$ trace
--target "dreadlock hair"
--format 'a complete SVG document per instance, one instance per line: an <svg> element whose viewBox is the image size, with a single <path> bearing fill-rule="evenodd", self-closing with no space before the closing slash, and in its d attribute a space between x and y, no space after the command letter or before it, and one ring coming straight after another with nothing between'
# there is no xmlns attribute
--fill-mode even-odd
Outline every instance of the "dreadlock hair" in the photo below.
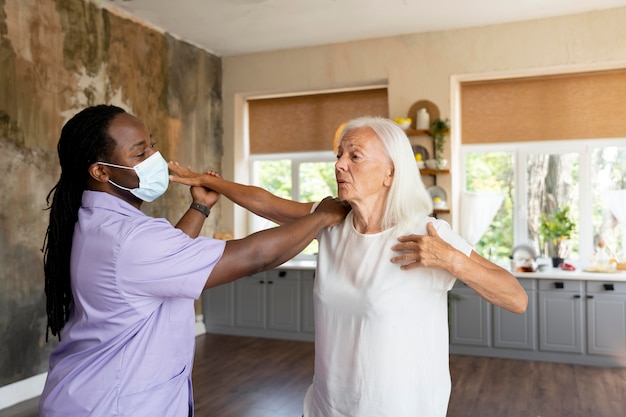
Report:
<svg viewBox="0 0 626 417"><path fill-rule="evenodd" d="M97 161L110 156L115 146L115 142L108 132L109 125L115 116L126 111L121 108L109 105L98 105L84 109L70 119L63 127L57 148L61 170L60 179L47 195L46 202L50 211L50 218L43 245L45 286L47 318L46 341L50 332L61 340L60 332L69 318L71 305L73 300L70 277L70 262L73 234L87 179L89 166Z"/></svg>

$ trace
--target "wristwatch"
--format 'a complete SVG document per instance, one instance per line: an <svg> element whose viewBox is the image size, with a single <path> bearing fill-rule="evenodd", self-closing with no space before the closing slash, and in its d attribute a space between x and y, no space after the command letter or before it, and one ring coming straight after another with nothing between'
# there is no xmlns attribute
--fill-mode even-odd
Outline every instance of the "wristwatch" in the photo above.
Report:
<svg viewBox="0 0 626 417"><path fill-rule="evenodd" d="M207 217L208 217L210 213L210 209L206 206L193 202L192 203L190 207L192 209L194 209L204 214L206 218Z"/></svg>

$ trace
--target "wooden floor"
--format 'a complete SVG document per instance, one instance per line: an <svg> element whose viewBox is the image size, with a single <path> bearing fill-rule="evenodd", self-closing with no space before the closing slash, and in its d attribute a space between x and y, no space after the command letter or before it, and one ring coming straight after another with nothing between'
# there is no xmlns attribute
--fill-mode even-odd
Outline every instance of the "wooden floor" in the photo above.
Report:
<svg viewBox="0 0 626 417"><path fill-rule="evenodd" d="M453 355L450 360L453 388L447 417L626 417L626 368L606 368ZM302 412L302 400L312 377L314 347L312 343L206 334L198 337L193 377L196 417L300 417ZM35 399L0 411L0 417L37 417L37 403Z"/></svg>

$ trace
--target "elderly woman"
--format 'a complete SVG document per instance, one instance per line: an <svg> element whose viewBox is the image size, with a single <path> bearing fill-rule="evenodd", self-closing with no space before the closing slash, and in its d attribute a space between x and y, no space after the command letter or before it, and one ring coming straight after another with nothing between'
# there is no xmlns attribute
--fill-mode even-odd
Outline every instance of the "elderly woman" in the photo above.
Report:
<svg viewBox="0 0 626 417"><path fill-rule="evenodd" d="M304 401L304 417L375 416L413 417L445 417L451 388L448 352L447 296L456 279L460 279L489 302L516 313L524 313L528 297L513 275L479 255L443 221L429 217L432 206L412 156L412 149L403 131L393 122L387 119L364 117L347 122L341 133L335 170L339 197L353 208L342 223L322 230L318 236L319 252L314 293L315 327L315 375ZM209 187L257 214L281 223L305 215L311 211L313 204L280 199L261 189L228 182L216 176L197 174L170 163L174 181Z"/></svg>

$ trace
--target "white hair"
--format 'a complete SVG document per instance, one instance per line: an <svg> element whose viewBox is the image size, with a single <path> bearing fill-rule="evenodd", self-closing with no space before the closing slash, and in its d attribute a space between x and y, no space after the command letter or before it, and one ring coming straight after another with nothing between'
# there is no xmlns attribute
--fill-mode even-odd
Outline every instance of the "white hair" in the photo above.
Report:
<svg viewBox="0 0 626 417"><path fill-rule="evenodd" d="M403 232L408 230L416 218L430 214L433 208L431 198L422 181L414 156L413 150L407 136L397 123L381 117L360 117L347 122L343 128L339 137L339 143L349 131L359 128L370 128L381 141L393 165L394 170L392 184L387 199L381 226L385 229L396 226Z"/></svg>

